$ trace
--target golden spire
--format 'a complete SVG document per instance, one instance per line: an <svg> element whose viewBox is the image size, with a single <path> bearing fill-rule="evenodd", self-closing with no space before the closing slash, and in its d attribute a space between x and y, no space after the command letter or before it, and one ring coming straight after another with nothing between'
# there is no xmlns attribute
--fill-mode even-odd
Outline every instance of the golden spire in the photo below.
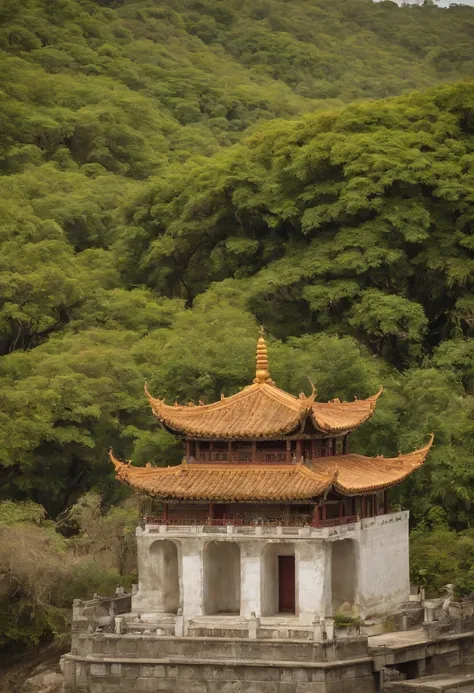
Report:
<svg viewBox="0 0 474 693"><path fill-rule="evenodd" d="M264 329L261 325L259 332L260 336L257 342L256 357L256 376L253 382L257 384L267 383L274 384L270 377L267 348L264 337Z"/></svg>

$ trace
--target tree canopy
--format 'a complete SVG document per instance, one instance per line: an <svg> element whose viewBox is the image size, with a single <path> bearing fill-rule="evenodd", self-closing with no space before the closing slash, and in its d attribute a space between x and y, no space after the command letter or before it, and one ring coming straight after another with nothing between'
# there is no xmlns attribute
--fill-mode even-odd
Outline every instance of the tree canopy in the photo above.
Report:
<svg viewBox="0 0 474 693"><path fill-rule="evenodd" d="M474 8L454 4L448 9L358 0L7 0L0 7L0 420L0 526L13 551L23 524L28 526L25 546L50 542L50 523L75 515L84 545L95 546L97 537L85 529L85 519L105 517L103 527L120 525L126 488L115 483L106 448L137 463L173 464L183 452L175 439L157 427L142 392L145 378L152 392L168 401L214 400L250 383L258 324L267 328L272 377L285 389L297 393L315 381L320 399L364 397L385 386L375 417L353 436L354 451L390 455L422 445L433 430L436 443L425 466L393 493L392 501L410 509L418 547L437 572L430 587L448 579L449 565L460 565L463 547L470 546L474 498L474 96L472 43ZM450 559L436 553L446 537L459 537ZM32 566L25 572L24 594L38 604L44 595L30 591ZM57 544L53 564L60 564L69 547ZM460 589L471 589L470 566ZM10 639L20 637L9 616ZM422 578L423 565L415 563L415 574Z"/></svg>

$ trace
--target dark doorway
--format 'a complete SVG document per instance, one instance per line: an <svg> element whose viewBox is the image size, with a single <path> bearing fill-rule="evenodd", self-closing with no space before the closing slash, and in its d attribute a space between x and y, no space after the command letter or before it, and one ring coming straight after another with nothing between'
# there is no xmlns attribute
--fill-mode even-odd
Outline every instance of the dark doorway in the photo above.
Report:
<svg viewBox="0 0 474 693"><path fill-rule="evenodd" d="M295 555L278 555L278 581L279 613L295 613Z"/></svg>

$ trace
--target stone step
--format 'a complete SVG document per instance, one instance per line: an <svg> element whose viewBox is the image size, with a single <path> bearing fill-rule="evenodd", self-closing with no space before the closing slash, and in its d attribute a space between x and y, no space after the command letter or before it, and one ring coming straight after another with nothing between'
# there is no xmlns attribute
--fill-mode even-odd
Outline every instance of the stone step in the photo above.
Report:
<svg viewBox="0 0 474 693"><path fill-rule="evenodd" d="M384 682L384 692L391 693L438 693L456 691L460 693L474 693L474 674L472 671L464 672L453 670L449 672L402 681L398 681Z"/></svg>

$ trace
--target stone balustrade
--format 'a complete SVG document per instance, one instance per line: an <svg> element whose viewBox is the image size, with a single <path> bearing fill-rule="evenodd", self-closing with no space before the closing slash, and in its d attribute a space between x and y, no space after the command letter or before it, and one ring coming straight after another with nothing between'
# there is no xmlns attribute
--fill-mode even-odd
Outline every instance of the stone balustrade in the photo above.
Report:
<svg viewBox="0 0 474 693"><path fill-rule="evenodd" d="M337 518L329 520L317 527L309 525L288 525L283 523L264 522L260 524L246 525L229 520L209 523L193 524L165 523L146 523L139 531L148 534L168 535L173 537L217 535L232 535L236 540L240 537L258 537L265 536L269 538L305 538L330 539L357 532L362 530L407 520L408 512L403 511L369 518L360 519L356 516Z"/></svg>

